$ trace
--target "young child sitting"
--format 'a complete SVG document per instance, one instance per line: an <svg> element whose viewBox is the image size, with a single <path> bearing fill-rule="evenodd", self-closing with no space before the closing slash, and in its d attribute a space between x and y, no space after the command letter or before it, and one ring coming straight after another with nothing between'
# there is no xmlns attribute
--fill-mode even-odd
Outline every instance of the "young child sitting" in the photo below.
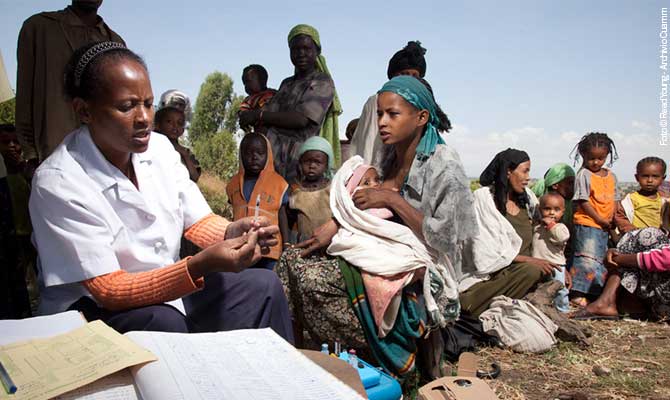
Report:
<svg viewBox="0 0 670 400"><path fill-rule="evenodd" d="M186 116L186 105L182 106L180 104L168 103L157 111L154 118L154 131L162 134L168 137L176 151L180 154L182 162L188 170L190 179L194 182L197 182L201 174L201 168L199 163L191 151L191 150L180 144L178 140L183 134L185 130Z"/></svg>
<svg viewBox="0 0 670 400"><path fill-rule="evenodd" d="M667 221L663 221L663 215L668 213L668 200L659 194L658 189L665 179L666 175L666 164L661 158L655 157L645 157L637 163L635 177L640 185L640 189L635 192L628 194L618 203L615 218L615 223L621 234L637 229L648 227L663 228L668 229Z"/></svg>
<svg viewBox="0 0 670 400"><path fill-rule="evenodd" d="M604 264L604 260L608 246L609 231L612 227L615 208L616 176L604 165L609 155L610 160L609 165L618 157L614 143L606 134L596 132L585 135L576 146L577 150L575 161L582 157L583 163L576 175L574 201L576 207L573 218L574 226L573 251L574 255L571 269L572 283L571 301L580 308L588 305L587 294L597 295L604 285L607 273Z"/></svg>
<svg viewBox="0 0 670 400"><path fill-rule="evenodd" d="M289 206L296 222L297 234L297 242L303 241L311 237L314 230L332 218L330 206L330 182L332 178L334 159L332 149L328 141L316 135L304 142L298 153L299 161L298 182L292 185Z"/></svg>
<svg viewBox="0 0 670 400"><path fill-rule="evenodd" d="M274 169L272 152L270 144L264 135L252 133L245 136L240 145L240 161L239 172L232 177L226 188L228 199L233 208L234 221L249 216L263 215L269 218L272 224L278 224L280 229L280 237L277 245L273 246L254 267L260 268L273 269L282 251L283 238L288 238L288 224L286 208L288 201L288 184Z"/></svg>
<svg viewBox="0 0 670 400"><path fill-rule="evenodd" d="M554 279L560 281L565 286L555 295L554 304L559 311L568 313L569 309L568 289L571 285L570 275L566 273L566 259L564 252L570 233L566 225L560 222L565 210L565 200L558 192L550 192L540 197L539 202L539 207L541 219L535 225L533 229L532 250L532 257L543 259L561 266L561 271L554 270Z"/></svg>
<svg viewBox="0 0 670 400"><path fill-rule="evenodd" d="M248 95L241 104L238 112L242 112L256 110L261 110L272 98L278 92L275 89L267 88L268 74L266 70L263 66L257 64L253 64L243 68L242 80L245 90ZM262 118L259 118L259 122L253 127L255 132L262 127ZM243 127L248 133L251 127Z"/></svg>

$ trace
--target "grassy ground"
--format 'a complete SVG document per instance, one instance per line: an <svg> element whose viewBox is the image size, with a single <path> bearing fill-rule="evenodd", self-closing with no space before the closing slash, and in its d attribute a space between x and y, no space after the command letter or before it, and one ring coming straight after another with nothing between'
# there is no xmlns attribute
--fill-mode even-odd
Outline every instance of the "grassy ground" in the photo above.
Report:
<svg viewBox="0 0 670 400"><path fill-rule="evenodd" d="M563 400L602 399L670 399L670 325L663 323L653 323L627 319L622 321L600 321L586 322L594 331L593 345L588 348L581 348L571 343L561 343L549 352L537 355L521 354L507 350L489 348L480 350L482 368L494 361L501 365L503 373L498 379L488 382L501 399L510 400L559 399ZM609 369L609 374L599 376L593 370L598 367ZM415 398L416 389L409 388L406 398Z"/></svg>

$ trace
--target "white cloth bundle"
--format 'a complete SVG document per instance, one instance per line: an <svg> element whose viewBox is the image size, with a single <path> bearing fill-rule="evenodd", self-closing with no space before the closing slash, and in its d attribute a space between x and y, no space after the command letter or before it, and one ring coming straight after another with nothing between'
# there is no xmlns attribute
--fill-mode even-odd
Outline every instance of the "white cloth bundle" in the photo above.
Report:
<svg viewBox="0 0 670 400"><path fill-rule="evenodd" d="M330 203L331 209L340 226L338 233L334 236L327 250L328 254L342 257L348 262L368 273L384 276L389 276L426 267L423 283L423 290L427 311L433 322L442 326L446 325L443 311L439 310L438 305L431 290L431 278L433 278L436 287L441 287L448 300L457 301L458 293L454 270L447 256L439 254L424 243L406 226L379 218L357 208L346 188L346 183L353 171L364 162L360 156L355 156L344 163L333 179L331 186Z"/></svg>
<svg viewBox="0 0 670 400"><path fill-rule="evenodd" d="M483 329L486 333L497 336L503 344L518 352L542 353L547 351L557 342L554 334L558 328L556 324L532 304L524 300L516 300L503 296L498 296L493 299L491 307L479 316L483 325Z"/></svg>

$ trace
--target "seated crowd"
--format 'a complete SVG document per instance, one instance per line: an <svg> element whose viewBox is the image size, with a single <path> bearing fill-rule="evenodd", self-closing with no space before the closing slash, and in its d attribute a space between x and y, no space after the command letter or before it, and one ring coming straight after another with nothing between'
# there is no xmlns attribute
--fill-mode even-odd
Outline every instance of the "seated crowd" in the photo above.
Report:
<svg viewBox="0 0 670 400"><path fill-rule="evenodd" d="M24 159L14 126L0 125L2 242L16 244L0 254L10 301L2 301L4 319L30 316L25 274L37 272L40 313L80 310L88 320L100 319L119 331L142 330L197 332L269 327L297 346L339 342L400 377L420 363L429 372L440 362L445 336L438 333L465 316L478 318L499 295L520 300L544 281L555 279L564 285L553 300L557 309L577 319L612 318L635 307L655 319L670 318L670 254L668 194L659 190L666 177L666 162L652 155L639 161L635 175L640 189L616 201L616 177L608 167L618 158L615 144L606 133L588 133L576 144L575 161L582 161L577 173L565 163L556 164L530 189L531 157L523 150L507 149L497 153L479 177L480 188L472 192L458 153L444 139L452 126L426 79L425 51L418 42L410 42L389 60L386 83L369 98L358 121L349 127L351 157L341 157L338 122L341 106L322 51L319 33L309 25L296 25L288 35L289 54L295 70L276 90L267 88L268 72L255 63L242 71L246 94L238 115L244 135L239 148L239 170L225 188L233 213L233 222L213 213L196 184L202 171L193 153L179 142L190 117L190 101L184 93L173 89L162 96L154 114L154 96L145 61L119 41L95 41L75 50L65 68L64 90L80 125L40 159L36 170Z"/></svg>

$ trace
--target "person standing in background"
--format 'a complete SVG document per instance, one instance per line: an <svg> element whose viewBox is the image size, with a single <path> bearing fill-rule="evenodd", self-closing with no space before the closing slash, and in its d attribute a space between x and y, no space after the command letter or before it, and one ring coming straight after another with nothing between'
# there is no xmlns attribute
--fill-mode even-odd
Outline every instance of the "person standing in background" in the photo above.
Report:
<svg viewBox="0 0 670 400"><path fill-rule="evenodd" d="M79 126L79 122L64 94L63 79L65 65L75 50L89 43L100 41L112 41L125 44L122 38L108 26L97 13L103 0L72 0L71 5L60 11L42 12L32 16L25 21L19 34L17 55L16 129L25 157L33 169L52 152L67 134Z"/></svg>

